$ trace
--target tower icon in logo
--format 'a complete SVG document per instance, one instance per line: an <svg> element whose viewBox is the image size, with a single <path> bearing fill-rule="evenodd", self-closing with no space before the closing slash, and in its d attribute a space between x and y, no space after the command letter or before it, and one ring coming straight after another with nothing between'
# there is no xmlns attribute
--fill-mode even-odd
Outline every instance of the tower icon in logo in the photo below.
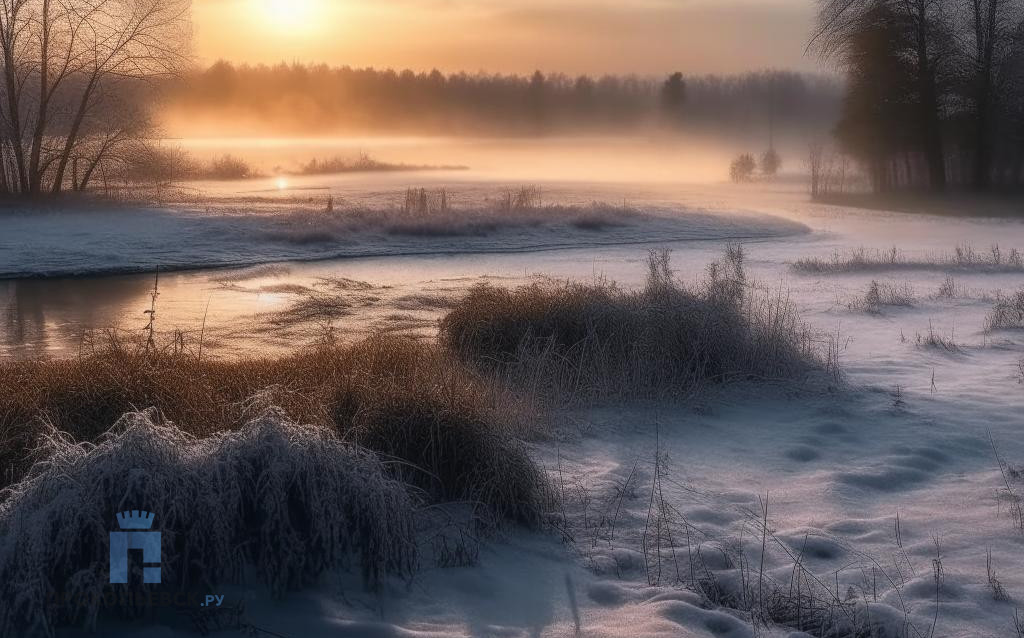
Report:
<svg viewBox="0 0 1024 638"><path fill-rule="evenodd" d="M141 549L143 554L143 564L148 565L159 565L161 557L161 532L150 531L154 521L154 514L146 511L133 510L117 513L116 516L120 529L125 531L110 531L110 584L128 584L128 549ZM143 583L161 583L161 568L157 566L143 566Z"/></svg>

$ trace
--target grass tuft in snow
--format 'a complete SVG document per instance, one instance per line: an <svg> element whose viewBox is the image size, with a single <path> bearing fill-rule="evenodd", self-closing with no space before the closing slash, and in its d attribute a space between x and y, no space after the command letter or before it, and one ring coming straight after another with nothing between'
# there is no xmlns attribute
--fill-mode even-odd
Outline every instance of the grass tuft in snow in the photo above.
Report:
<svg viewBox="0 0 1024 638"><path fill-rule="evenodd" d="M913 307L916 301L913 287L909 283L895 284L872 280L863 296L847 304L852 309L861 310L874 314L878 314L886 307Z"/></svg>
<svg viewBox="0 0 1024 638"><path fill-rule="evenodd" d="M940 350L951 353L959 353L963 351L961 344L956 339L955 331L953 329L948 336L937 331L930 320L928 330L926 334L917 333L915 341L918 346Z"/></svg>
<svg viewBox="0 0 1024 638"><path fill-rule="evenodd" d="M483 285L475 287L441 322L441 340L448 348L480 367L512 377L521 387L542 394L588 397L682 395L692 392L705 382L738 379L792 379L829 366L814 339L784 294L760 290L746 279L743 248L731 245L722 261L710 265L703 280L690 286L682 283L672 274L668 251L651 252L647 285L638 291L623 290L612 282L540 284L508 289Z"/></svg>
<svg viewBox="0 0 1024 638"><path fill-rule="evenodd" d="M329 209L301 201L287 201L289 207L264 232L265 238L276 242L301 245L349 242L355 233L370 232L406 237L452 237L483 236L502 230L532 228L545 228L575 231L600 232L632 223L655 219L656 215L622 204L594 202L587 204L566 204L544 203L539 187L526 186L514 189L507 189L491 197L472 197L467 194L461 195L448 188L411 188L398 195L392 205L378 207L343 201L334 204L332 199Z"/></svg>
<svg viewBox="0 0 1024 638"><path fill-rule="evenodd" d="M267 411L238 430L198 439L169 424L161 424L155 410L126 415L95 444L78 443L56 429L48 432L46 454L23 481L8 488L0 507L0 592L7 608L0 616L0 635L52 635L56 626L75 623L94 629L104 593L117 593L107 579L108 552L107 531L116 529L115 512L141 508L155 513L155 529L162 530L162 585L140 585L150 591L208 591L210 584L241 580L249 567L276 595L312 583L326 570L355 569L371 587L387 574L406 575L417 565L412 500L404 484L391 478L378 457L321 427L295 425L279 412ZM141 583L140 564L134 563L130 582ZM135 617L143 610L122 606L120 613Z"/></svg>
<svg viewBox="0 0 1024 638"><path fill-rule="evenodd" d="M998 296L985 321L985 331L990 332L999 330L1024 329L1024 289L1023 289L1008 297Z"/></svg>
<svg viewBox="0 0 1024 638"><path fill-rule="evenodd" d="M808 257L799 259L791 265L795 272L805 274L831 274L894 270L955 270L975 272L1024 272L1024 258L1018 250L1003 251L998 245L994 245L987 251L978 251L968 244L961 244L950 253L909 255L894 247L887 250L873 250L862 247L842 252L836 251L828 258Z"/></svg>

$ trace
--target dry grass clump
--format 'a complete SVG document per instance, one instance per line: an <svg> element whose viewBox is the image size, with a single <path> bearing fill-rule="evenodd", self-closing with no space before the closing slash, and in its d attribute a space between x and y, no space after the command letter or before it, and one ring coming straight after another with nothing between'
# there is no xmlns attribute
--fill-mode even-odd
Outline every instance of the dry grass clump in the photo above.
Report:
<svg viewBox="0 0 1024 638"><path fill-rule="evenodd" d="M458 304L458 300L455 295L442 293L425 292L421 293L404 295L394 300L391 304L396 308L402 310L415 310L413 311L426 310L449 309Z"/></svg>
<svg viewBox="0 0 1024 638"><path fill-rule="evenodd" d="M913 307L915 303L915 294L913 288L909 283L895 284L872 280L863 296L847 305L852 309L860 309L873 314L880 313L884 307Z"/></svg>
<svg viewBox="0 0 1024 638"><path fill-rule="evenodd" d="M515 435L514 407L496 402L497 395L443 353L427 345L408 340L399 348L381 348L381 340L362 343L356 370L338 390L333 406L333 419L355 441L386 456L403 460L398 469L405 480L424 489L438 502L461 501L473 505L478 518L487 524L492 516L530 526L538 525L550 499L545 477Z"/></svg>
<svg viewBox="0 0 1024 638"><path fill-rule="evenodd" d="M435 501L459 501L474 504L479 520L495 517L529 525L537 524L548 507L547 482L517 437L523 412L519 404L479 378L441 349L409 339L374 337L348 348L349 364L327 387L332 394L323 402L331 408L331 422L353 440L388 457L403 461L394 468L409 482L424 489Z"/></svg>
<svg viewBox="0 0 1024 638"><path fill-rule="evenodd" d="M442 188L432 191L422 188L417 189L411 188L406 191L404 201L401 208L402 215L426 216L430 215L447 214L450 210L450 201L452 194L448 189Z"/></svg>
<svg viewBox="0 0 1024 638"><path fill-rule="evenodd" d="M140 585L148 592L208 591L213 584L240 581L249 568L277 595L315 582L327 570L355 568L371 587L387 574L408 575L416 568L414 502L403 484L391 478L378 457L320 427L295 425L280 413L266 412L237 431L197 439L170 424L160 424L155 412L128 414L94 444L76 443L55 430L48 431L45 460L22 482L9 489L0 503L0 593L7 609L0 616L0 635L52 635L60 625L79 624L94 630L100 613L115 612L129 618L145 613L146 596L123 601L107 580L108 550L107 531L116 528L115 513L142 508L155 514L154 529L162 530L161 585ZM130 561L130 582L141 583L141 564ZM119 602L111 609L103 594Z"/></svg>
<svg viewBox="0 0 1024 638"><path fill-rule="evenodd" d="M992 302L997 297L987 290L970 288L956 280L952 275L947 275L934 294L930 296L932 299L943 300L967 299Z"/></svg>
<svg viewBox="0 0 1024 638"><path fill-rule="evenodd" d="M316 290L305 289L301 291L291 291L297 295L286 308L270 314L267 318L270 325L275 329L284 326L293 326L314 323L329 323L335 320L351 314L354 300L348 296L324 292Z"/></svg>
<svg viewBox="0 0 1024 638"><path fill-rule="evenodd" d="M624 290L609 282L529 285L512 290L484 285L475 287L441 322L441 341L456 353L479 366L513 376L522 387L559 396L623 396L682 395L709 381L794 378L828 366L793 307L783 295L760 291L746 280L741 247L731 245L723 261L712 264L702 282L684 286L672 276L667 251L651 253L646 287L636 291Z"/></svg>
<svg viewBox="0 0 1024 638"><path fill-rule="evenodd" d="M916 344L921 347L931 348L945 351L951 353L958 353L962 352L962 347L955 337L955 330L952 330L948 336L936 331L930 320L928 330L926 334L917 333L916 338Z"/></svg>
<svg viewBox="0 0 1024 638"><path fill-rule="evenodd" d="M193 177L200 179L231 180L239 180L260 176L260 174L244 160L226 153L211 160L208 166L197 169Z"/></svg>
<svg viewBox="0 0 1024 638"><path fill-rule="evenodd" d="M247 212L257 205L267 207L273 222L262 231L263 236L272 241L299 245L322 244L349 244L358 233L385 233L392 236L434 238L483 236L505 230L529 228L538 230L599 232L655 217L635 208L599 202L567 205L543 203L538 187L525 186L490 197L478 197L460 194L448 188L410 188L398 195L393 205L378 207L330 199L317 205L305 200L270 199L253 202L239 201L238 212Z"/></svg>
<svg viewBox="0 0 1024 638"><path fill-rule="evenodd" d="M947 275L935 293L934 297L940 299L955 299L967 296L967 292L966 288L957 282L954 277Z"/></svg>
<svg viewBox="0 0 1024 638"><path fill-rule="evenodd" d="M497 202L497 209L502 212L509 212L533 210L541 208L542 202L542 192L540 188L536 186L522 186L517 188L505 190L499 198Z"/></svg>
<svg viewBox="0 0 1024 638"><path fill-rule="evenodd" d="M0 435L2 439L3 485L21 479L37 456L31 453L39 436L53 428L81 441L97 441L123 413L150 407L191 435L204 436L240 428L266 406L277 406L296 421L330 429L401 461L392 468L439 500L453 499L483 504L480 511L526 523L538 521L546 506L543 480L516 436L518 405L477 377L456 359L432 346L397 337L375 337L353 345L326 343L284 358L229 361L201 360L189 353L161 352L115 339L75 360L0 362Z"/></svg>
<svg viewBox="0 0 1024 638"><path fill-rule="evenodd" d="M70 434L78 441L95 441L126 412L153 407L191 434L203 436L222 430L239 428L250 417L243 402L262 388L282 384L293 387L298 384L286 374L287 365L256 361L227 363L167 352L152 351L111 334L106 342L74 359L56 360L8 361L0 363L0 435L5 443L0 452L3 470L2 485L21 478L33 460L28 453L38 435L49 426ZM301 406L296 403L285 406L293 418L312 423L309 405Z"/></svg>
<svg viewBox="0 0 1024 638"><path fill-rule="evenodd" d="M999 296L995 302L985 321L985 327L986 331L1017 329L1024 329L1024 289L1023 289L1008 297Z"/></svg>
<svg viewBox="0 0 1024 638"><path fill-rule="evenodd" d="M961 270L979 272L1024 272L1024 256L1016 249L1005 252L996 244L987 251L978 251L968 244L961 244L951 253L930 254L919 256L909 256L895 247L887 250L870 250L862 247L842 252L836 251L829 258L809 257L799 259L791 265L794 271L807 274L829 274L902 269L906 270L917 269Z"/></svg>

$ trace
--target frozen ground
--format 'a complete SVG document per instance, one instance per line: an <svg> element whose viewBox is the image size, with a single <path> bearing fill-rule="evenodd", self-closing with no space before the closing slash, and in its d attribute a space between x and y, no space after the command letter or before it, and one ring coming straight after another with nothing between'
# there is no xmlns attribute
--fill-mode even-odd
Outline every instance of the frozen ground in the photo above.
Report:
<svg viewBox="0 0 1024 638"><path fill-rule="evenodd" d="M164 207L125 206L61 210L0 210L0 279L94 275L240 266L274 262L386 256L529 251L707 239L752 239L793 235L807 231L801 224L755 213L710 214L702 210L664 202L631 203L621 190L609 201L583 188L540 189L537 204L524 210L502 211L498 200L520 186L480 180L459 181L453 175L370 176L382 191L352 190L352 176L289 178L287 185L272 179L201 185L203 196L176 193ZM433 197L445 187L450 211L422 213L402 211L406 185L419 179Z"/></svg>
<svg viewBox="0 0 1024 638"><path fill-rule="evenodd" d="M760 569L764 541L764 575L753 586L816 587L848 604L846 613L870 617L888 636L1015 637L1014 612L1024 599L1024 536L1010 515L1010 504L991 442L1009 465L1024 464L1023 333L983 331L993 297L1024 287L1024 274L943 267L808 275L791 271L794 260L862 246L884 250L895 245L910 255L943 252L968 242L977 250L1024 248L1024 223L1010 220L942 218L815 206L791 189L630 187L625 197L663 211L756 211L805 225L812 232L747 241L751 270L762 283L786 290L818 332L838 334L849 388L826 396L740 388L727 390L694 405L609 406L558 413L553 436L533 446L565 496L564 539L510 534L489 542L475 567L427 571L378 595L363 594L344 578L276 603L257 591L232 590L234 600L248 599L246 618L254 626L286 636L564 636L579 635L732 637L802 635L780 626L756 627L727 604L716 607L682 584L709 573L725 592ZM512 284L540 275L581 279L604 275L631 286L641 282L646 247L613 243L537 252L387 257L225 273L189 273L162 279L160 322L195 329L208 302L224 347L274 340L251 331L232 335L243 314L259 322L294 307L303 287L341 296L347 305L327 319L341 327L372 325L430 333L445 299L484 277ZM35 315L6 327L9 346L12 325L38 326L46 348L67 350L69 337L52 326L73 315L71 300L54 310L53 289L37 283ZM726 237L651 237L670 247L679 276L689 279L720 252ZM145 308L148 277L138 277L105 311L74 324L96 327L109 316ZM872 280L913 289L913 306L866 309L860 302ZM171 625L133 635L187 635ZM769 534L761 534L762 499L767 499ZM954 296L938 295L948 275L954 277ZM1005 595L997 595L986 565L989 551L991 568ZM8 308L26 294L8 286ZM1024 493L1024 483L1008 472L1010 488ZM568 199L586 188L575 184L561 193ZM612 186L593 198L614 201Z"/></svg>

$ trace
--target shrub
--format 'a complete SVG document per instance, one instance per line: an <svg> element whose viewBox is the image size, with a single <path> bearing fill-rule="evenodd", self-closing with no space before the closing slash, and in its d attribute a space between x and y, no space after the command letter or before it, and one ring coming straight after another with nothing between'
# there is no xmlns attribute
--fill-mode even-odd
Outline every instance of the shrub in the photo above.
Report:
<svg viewBox="0 0 1024 638"><path fill-rule="evenodd" d="M544 481L517 436L519 405L471 373L460 361L433 346L398 337L375 337L352 345L325 344L280 359L202 360L189 354L147 350L114 338L95 351L71 360L0 363L0 436L6 443L0 450L4 466L3 485L21 479L31 464L36 440L50 428L69 433L75 440L96 442L123 413L150 406L190 435L203 436L239 429L267 406L279 407L294 420L330 429L402 461L391 469L425 490L432 499L470 501L485 505L478 513L528 524L538 523L546 506ZM431 446L410 445L415 440Z"/></svg>
<svg viewBox="0 0 1024 638"><path fill-rule="evenodd" d="M782 166L782 159L774 148L770 148L762 154L760 158L760 168L761 174L767 177L775 177L778 173Z"/></svg>
<svg viewBox="0 0 1024 638"><path fill-rule="evenodd" d="M757 168L757 164L753 156L748 153L743 153L733 160L730 166L730 177L732 181L737 183L746 182L751 180Z"/></svg>
<svg viewBox="0 0 1024 638"><path fill-rule="evenodd" d="M366 447L403 462L396 467L405 479L425 490L436 501L466 501L476 506L477 519L490 523L494 519L506 519L530 526L538 525L548 506L549 495L546 480L514 432L520 407L504 400L502 394L488 387L460 363L434 347L406 339L370 338L352 349L353 367L348 376L336 384L332 415L338 428Z"/></svg>
<svg viewBox="0 0 1024 638"><path fill-rule="evenodd" d="M95 629L104 593L118 593L107 581L108 531L116 529L115 512L143 508L155 514L156 529L162 530L161 585L143 585L149 592L207 590L212 583L240 580L249 566L276 595L313 582L325 571L355 567L371 587L387 574L409 575L417 564L412 501L403 484L388 477L383 464L374 456L323 428L296 426L279 413L267 412L235 432L224 432L205 439L192 437L170 424L158 425L155 412L128 414L94 445L74 442L66 436L51 430L45 461L36 465L26 480L10 488L0 508L0 595L8 606L0 618L0 635L53 635L56 626L79 623ZM120 614L136 616L144 609L122 605ZM144 605L144 597L129 604Z"/></svg>
<svg viewBox="0 0 1024 638"><path fill-rule="evenodd" d="M885 307L912 307L915 302L915 296L913 288L908 282L900 285L871 280L863 297L849 304L850 308L862 309L871 313L879 313Z"/></svg>
<svg viewBox="0 0 1024 638"><path fill-rule="evenodd" d="M1024 329L1024 289L1008 297L998 297L986 319L986 331L1017 329Z"/></svg>
<svg viewBox="0 0 1024 638"><path fill-rule="evenodd" d="M742 249L733 245L722 262L711 264L703 281L690 287L680 284L670 272L668 252L652 252L647 285L640 291L626 291L604 280L596 283L536 284L512 290L480 285L441 321L441 339L447 347L478 366L514 376L520 384L554 394L578 392L591 396L686 394L705 382L744 378L792 378L824 365L792 305L783 298L758 291L746 280Z"/></svg>
<svg viewBox="0 0 1024 638"><path fill-rule="evenodd" d="M242 159L228 154L215 158L209 163L209 168L201 173L200 178L226 180L244 179L255 176L255 173L246 161Z"/></svg>

